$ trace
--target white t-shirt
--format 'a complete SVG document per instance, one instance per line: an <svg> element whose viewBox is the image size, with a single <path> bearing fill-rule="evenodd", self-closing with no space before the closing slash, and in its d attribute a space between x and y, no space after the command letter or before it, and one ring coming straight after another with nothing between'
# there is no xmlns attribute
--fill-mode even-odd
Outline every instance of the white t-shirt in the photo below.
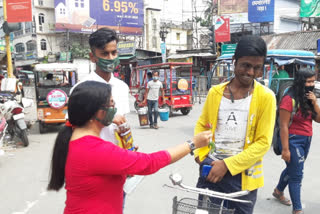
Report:
<svg viewBox="0 0 320 214"><path fill-rule="evenodd" d="M115 106L117 109L117 115L124 115L130 112L129 101L129 89L128 85L121 80L118 79L113 76L113 74L111 75L111 79L107 82L97 74L95 72L91 72L88 76L85 77L82 81L78 83L70 90L70 95L76 86L77 87L80 83L87 81L95 81L103 83L110 84L112 88L112 95L115 102ZM112 124L107 127L104 127L101 132L100 137L104 140L114 143L118 142L117 141L115 137L115 133L114 133L117 126L114 124Z"/></svg>
<svg viewBox="0 0 320 214"><path fill-rule="evenodd" d="M243 151L243 149L245 142L246 132L247 126L248 116L252 95L251 95L243 99L235 100L233 104L230 99L224 98L223 96L219 107L218 120L217 125L215 133L215 148L213 152L213 159L222 159L233 156Z"/></svg>
<svg viewBox="0 0 320 214"><path fill-rule="evenodd" d="M159 96L159 92L163 87L162 83L159 80L155 81L154 82L153 80L148 82L147 87L149 90L147 98L147 100L158 100Z"/></svg>

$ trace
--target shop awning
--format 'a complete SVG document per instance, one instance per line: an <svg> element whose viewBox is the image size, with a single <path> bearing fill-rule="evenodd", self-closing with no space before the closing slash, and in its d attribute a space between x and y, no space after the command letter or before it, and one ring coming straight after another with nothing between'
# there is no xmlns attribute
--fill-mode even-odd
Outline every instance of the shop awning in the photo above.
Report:
<svg viewBox="0 0 320 214"><path fill-rule="evenodd" d="M23 70L18 71L21 73L32 74L34 73L31 71Z"/></svg>
<svg viewBox="0 0 320 214"><path fill-rule="evenodd" d="M123 55L118 57L120 58L118 59L123 60L127 60L131 59L135 57L135 55Z"/></svg>

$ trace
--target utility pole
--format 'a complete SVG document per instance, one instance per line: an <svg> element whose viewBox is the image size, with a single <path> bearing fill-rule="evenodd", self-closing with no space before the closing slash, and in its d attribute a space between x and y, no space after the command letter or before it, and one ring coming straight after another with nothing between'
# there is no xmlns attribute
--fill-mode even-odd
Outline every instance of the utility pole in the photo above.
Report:
<svg viewBox="0 0 320 214"><path fill-rule="evenodd" d="M7 59L7 69L8 77L11 78L13 77L13 72L12 59L10 45L10 34L6 33L5 36L6 47ZM7 21L7 13L6 4L6 0L3 0L3 7L4 21Z"/></svg>

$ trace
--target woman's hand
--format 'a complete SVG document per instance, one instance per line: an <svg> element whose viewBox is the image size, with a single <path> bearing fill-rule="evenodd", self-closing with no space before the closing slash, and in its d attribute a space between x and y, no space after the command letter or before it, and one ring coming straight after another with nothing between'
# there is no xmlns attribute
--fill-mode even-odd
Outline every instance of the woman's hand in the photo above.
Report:
<svg viewBox="0 0 320 214"><path fill-rule="evenodd" d="M311 92L306 93L306 95L307 99L311 101L313 105L315 105L317 101L317 99L314 93L310 91Z"/></svg>
<svg viewBox="0 0 320 214"><path fill-rule="evenodd" d="M200 148L206 146L208 146L209 143L211 138L212 138L212 132L210 131L205 131L200 133L195 136L194 135L193 141L195 145L196 148Z"/></svg>
<svg viewBox="0 0 320 214"><path fill-rule="evenodd" d="M290 157L291 155L290 150L282 150L282 159L287 162L289 163L290 161Z"/></svg>

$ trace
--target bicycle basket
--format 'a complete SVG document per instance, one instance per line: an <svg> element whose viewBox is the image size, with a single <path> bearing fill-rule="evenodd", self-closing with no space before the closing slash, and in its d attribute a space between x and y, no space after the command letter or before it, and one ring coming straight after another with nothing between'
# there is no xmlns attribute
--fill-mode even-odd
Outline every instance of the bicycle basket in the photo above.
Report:
<svg viewBox="0 0 320 214"><path fill-rule="evenodd" d="M227 209L223 207L221 211L221 209L220 205L214 204L208 201L201 201L194 199L188 198L184 198L178 201L176 195L173 199L173 214L195 214L197 209L205 210L210 214L221 214L219 213L226 214L234 214L236 210L232 209Z"/></svg>

